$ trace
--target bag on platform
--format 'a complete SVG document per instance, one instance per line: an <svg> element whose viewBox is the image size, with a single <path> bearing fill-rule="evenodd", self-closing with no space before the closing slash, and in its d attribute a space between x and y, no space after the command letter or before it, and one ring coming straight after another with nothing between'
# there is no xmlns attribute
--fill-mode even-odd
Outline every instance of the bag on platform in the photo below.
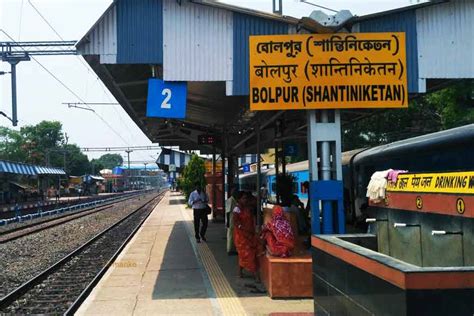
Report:
<svg viewBox="0 0 474 316"><path fill-rule="evenodd" d="M212 213L212 211L211 207L207 204L206 205L205 210L208 215Z"/></svg>

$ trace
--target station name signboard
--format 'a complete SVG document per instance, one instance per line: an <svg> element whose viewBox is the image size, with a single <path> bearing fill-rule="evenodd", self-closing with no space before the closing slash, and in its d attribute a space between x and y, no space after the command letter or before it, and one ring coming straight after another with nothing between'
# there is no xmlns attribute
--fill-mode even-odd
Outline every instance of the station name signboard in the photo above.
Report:
<svg viewBox="0 0 474 316"><path fill-rule="evenodd" d="M402 108L408 106L407 72L406 61L405 33L337 33L335 34L322 34L250 36L250 110L319 109L362 108Z"/></svg>

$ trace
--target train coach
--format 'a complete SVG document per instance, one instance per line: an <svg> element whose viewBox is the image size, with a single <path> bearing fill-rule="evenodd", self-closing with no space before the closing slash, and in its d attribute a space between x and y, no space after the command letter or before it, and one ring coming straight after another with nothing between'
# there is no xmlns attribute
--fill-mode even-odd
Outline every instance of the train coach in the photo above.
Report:
<svg viewBox="0 0 474 316"><path fill-rule="evenodd" d="M407 170L411 172L438 172L474 170L474 124L429 134L366 149L357 149L342 153L342 164L345 199L350 199L345 201L347 217L352 221L361 216L361 206L367 203L366 189L372 174L376 171L390 169L388 168ZM307 199L307 193L303 185L304 181L309 181L308 160L286 165L286 172L294 176L293 194L297 195L304 203ZM276 171L274 168L261 171L261 183L267 185L270 201L276 201ZM239 185L242 190L257 192L256 184L257 174L253 173L239 175Z"/></svg>

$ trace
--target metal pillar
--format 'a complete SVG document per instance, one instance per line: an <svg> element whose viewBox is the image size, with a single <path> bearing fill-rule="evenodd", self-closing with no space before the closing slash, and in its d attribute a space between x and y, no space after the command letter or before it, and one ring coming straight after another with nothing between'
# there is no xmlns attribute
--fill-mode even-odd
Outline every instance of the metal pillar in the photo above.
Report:
<svg viewBox="0 0 474 316"><path fill-rule="evenodd" d="M275 153L275 183L276 183L279 173L279 145L278 141L275 141L275 145L274 149ZM280 124L278 119L276 122L275 131L275 138L276 138L280 137L280 133L279 128ZM276 192L275 191L276 197L276 203L279 204L280 202L280 197L278 193ZM276 189L276 184L275 187Z"/></svg>
<svg viewBox="0 0 474 316"><path fill-rule="evenodd" d="M145 186L144 188L146 191L147 187L147 171L146 167L148 163L144 163L145 171L144 186Z"/></svg>
<svg viewBox="0 0 474 316"><path fill-rule="evenodd" d="M12 122L13 126L17 126L18 121L17 118L17 99L16 78L16 66L18 63L18 61L14 62L10 62L11 68L11 80L12 100Z"/></svg>
<svg viewBox="0 0 474 316"><path fill-rule="evenodd" d="M257 136L257 182L257 227L260 227L262 224L261 202L261 158L260 160L261 154L261 149L260 145L261 141L261 132L259 127L258 124L256 130Z"/></svg>
<svg viewBox="0 0 474 316"><path fill-rule="evenodd" d="M280 155L281 153L282 169L282 173L285 174L286 174L286 157L284 151L284 146L281 146L282 149Z"/></svg>
<svg viewBox="0 0 474 316"><path fill-rule="evenodd" d="M331 180L331 163L330 158L331 154L330 149L330 141L321 141L321 152L320 156L321 166L321 177L323 181ZM333 201L323 200L322 204L323 224L323 228L322 226L323 233L333 233L333 212L332 207ZM321 123L329 123L329 110L321 110Z"/></svg>
<svg viewBox="0 0 474 316"><path fill-rule="evenodd" d="M231 194L231 190L234 186L234 166L235 168L234 159L234 155L229 155L228 159L227 168L227 189L228 187L227 194L227 198L230 198Z"/></svg>
<svg viewBox="0 0 474 316"><path fill-rule="evenodd" d="M215 177L216 173L216 150L215 146L213 146L212 163L212 210L213 218L215 218L216 210L216 181Z"/></svg>
<svg viewBox="0 0 474 316"><path fill-rule="evenodd" d="M2 61L8 62L11 66L11 76L12 110L12 117L11 121L13 126L17 126L18 121L17 116L17 99L16 76L16 65L21 61L29 61L30 57L26 54L22 54L17 56L13 56L5 54L2 55Z"/></svg>
<svg viewBox="0 0 474 316"><path fill-rule="evenodd" d="M322 233L326 234L335 232L340 233L345 233L345 222L343 205L342 201L343 195L342 178L341 149L340 112L337 110L324 110L320 111L320 122L317 121L318 117L316 111L312 110L308 112L308 153L310 165L310 197L312 216L312 234L318 234ZM320 200L322 205L322 231L320 223ZM330 116L334 116L334 122L330 122ZM320 161L320 168L318 171L318 157ZM332 209L334 205L337 205L337 210ZM318 156L318 147L320 151Z"/></svg>
<svg viewBox="0 0 474 316"><path fill-rule="evenodd" d="M316 134L316 110L309 110L307 113L307 118L308 120L307 125L308 133L307 131L308 139L308 149L309 171L309 175L310 183L313 183L314 181L318 181L317 151ZM307 195L310 197L311 221L311 226L312 234L321 234L320 218L320 214L315 210L319 210L319 201L316 201L313 196L311 199L311 187Z"/></svg>
<svg viewBox="0 0 474 316"><path fill-rule="evenodd" d="M130 180L131 176L130 165L130 153L134 151L131 150L129 149L125 151L127 153L128 165L128 177L127 175L128 188L130 191Z"/></svg>

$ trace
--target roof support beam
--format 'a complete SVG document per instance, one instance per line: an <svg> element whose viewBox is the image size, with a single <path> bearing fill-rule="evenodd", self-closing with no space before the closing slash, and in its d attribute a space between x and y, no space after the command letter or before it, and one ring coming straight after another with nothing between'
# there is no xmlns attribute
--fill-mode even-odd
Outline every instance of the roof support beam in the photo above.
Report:
<svg viewBox="0 0 474 316"><path fill-rule="evenodd" d="M259 127L261 131L264 129L285 113L285 111L279 111ZM251 132L250 134L238 143L231 148L234 150L235 150L241 146L247 141L256 135L256 133L255 132Z"/></svg>

